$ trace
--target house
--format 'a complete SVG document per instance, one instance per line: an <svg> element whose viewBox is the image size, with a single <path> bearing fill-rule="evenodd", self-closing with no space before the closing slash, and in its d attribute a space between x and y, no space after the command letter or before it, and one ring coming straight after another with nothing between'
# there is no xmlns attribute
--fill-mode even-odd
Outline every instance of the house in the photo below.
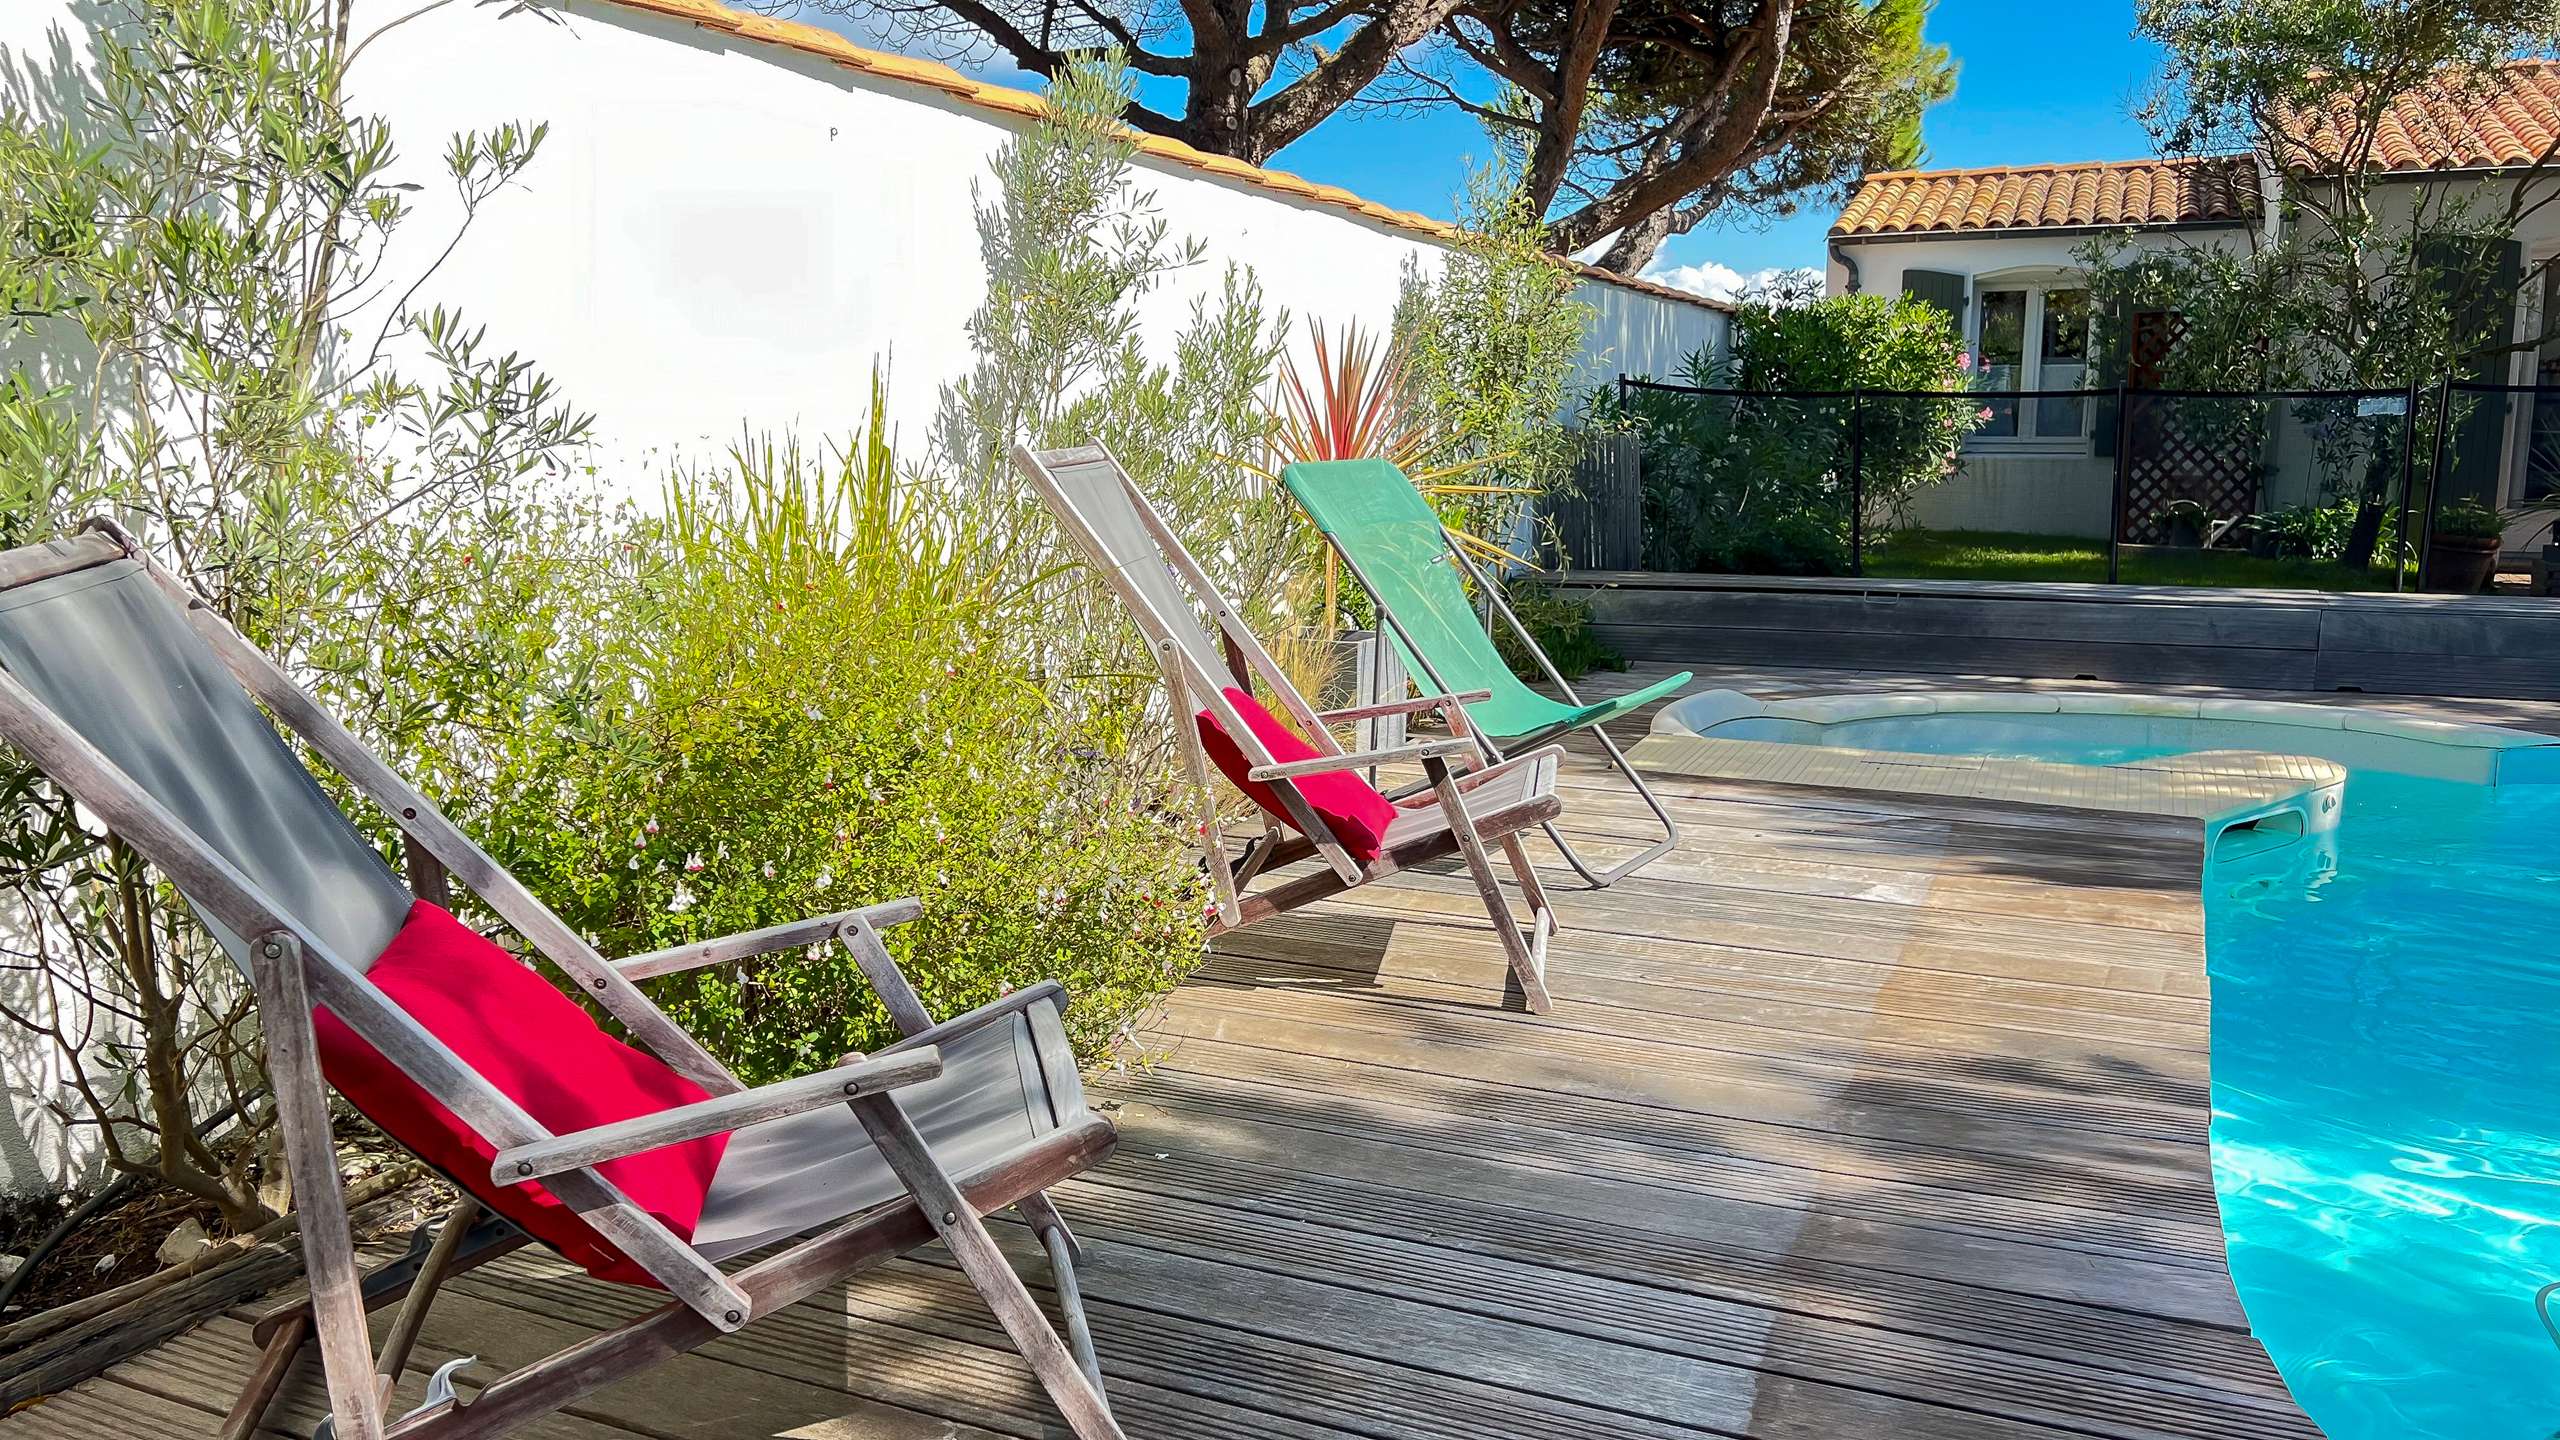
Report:
<svg viewBox="0 0 2560 1440"><path fill-rule="evenodd" d="M2121 376L2139 388L2180 322L2172 313L2133 315L2124 363L2093 354L2090 302L2078 255L2094 236L2123 235L2134 249L2259 246L2273 241L2301 212L2285 203L2288 183L2343 144L2336 116L2306 115L2289 124L2275 153L1892 172L1866 176L1829 232L1828 290L1915 295L1955 316L1990 389L2069 390ZM2560 194L2560 64L2532 60L2503 67L2486 91L2433 89L2397 101L2374 136L2369 164L2381 173L2375 196L2386 228L2420 202L2505 206L2527 186L2525 213L2493 267L2508 278L2474 299L2504 312L2502 328L2518 345L2457 378L2522 387L2560 382L2560 299L2560 203L2533 204ZM2116 449L2109 403L2068 397L2000 402L1968 444L1962 475L1923 498L1912 520L1931 526L2105 535ZM2455 432L2451 469L2457 489L2510 508L2560 502L2560 393L2481 394ZM2188 489L2218 514L2322 499L2339 492L2335 463L2324 473L2299 412L2280 419L2256 454L2231 456L2216 482L2192 445L2167 493ZM2367 417L2397 405L2380 397L2365 404Z"/></svg>

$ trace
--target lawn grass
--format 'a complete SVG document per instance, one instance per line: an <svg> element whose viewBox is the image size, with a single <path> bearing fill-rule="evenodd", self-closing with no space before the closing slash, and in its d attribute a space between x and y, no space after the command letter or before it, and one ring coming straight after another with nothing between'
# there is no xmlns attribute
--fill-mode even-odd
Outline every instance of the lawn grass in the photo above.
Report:
<svg viewBox="0 0 2560 1440"><path fill-rule="evenodd" d="M2105 541L2010 532L1908 529L1891 533L1869 543L1863 572L1877 578L2102 583L2108 578ZM2259 558L2240 551L2128 546L2124 551L2119 579L2126 584L2346 591L2390 591L2394 577L2387 565L2359 571L2332 560Z"/></svg>

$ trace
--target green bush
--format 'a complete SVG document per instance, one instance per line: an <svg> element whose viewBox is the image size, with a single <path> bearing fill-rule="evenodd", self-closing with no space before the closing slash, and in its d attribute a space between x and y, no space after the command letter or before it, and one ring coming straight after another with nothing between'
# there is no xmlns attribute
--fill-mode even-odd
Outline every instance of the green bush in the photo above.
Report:
<svg viewBox="0 0 2560 1440"><path fill-rule="evenodd" d="M1533 582L1508 584L1505 598L1538 647L1568 682L1595 670L1626 670L1626 659L1597 638L1592 627L1590 605ZM1508 626L1497 624L1491 632L1497 649L1516 676L1534 683L1546 681L1546 674Z"/></svg>
<svg viewBox="0 0 2560 1440"><path fill-rule="evenodd" d="M934 1011L953 1014L1045 977L1063 980L1074 996L1069 1025L1088 1059L1106 1054L1121 1023L1180 979L1202 950L1204 890L1161 774L1127 761L1126 711L1058 702L1074 683L1039 667L1030 594L1002 579L986 528L928 479L898 476L876 418L871 443L823 465L787 448L746 448L725 468L679 476L603 599L616 622L576 693L504 755L490 841L508 863L608 954L634 953L907 895L924 900L924 918L887 936ZM889 1042L897 1032L840 947L657 981L654 997L751 1083L795 1074Z"/></svg>
<svg viewBox="0 0 2560 1440"><path fill-rule="evenodd" d="M1958 332L1946 315L1914 299L1863 294L1820 297L1800 285L1745 298L1734 313L1731 357L1692 356L1680 379L1688 386L1747 394L1703 394L1637 389L1621 412L1612 396L1599 406L1607 421L1636 425L1643 437L1645 564L1650 569L1768 574L1842 574L1851 569L1852 509L1861 496L1871 519L1896 515L1918 491L1952 474L1959 445L1980 422L1982 408L1972 397L1847 399L1840 391L1964 391L1972 380Z"/></svg>
<svg viewBox="0 0 2560 1440"><path fill-rule="evenodd" d="M2504 532L2504 518L2498 510L2476 499L2461 498L2446 503L2436 514L2430 534L2447 538L2484 539L2501 537Z"/></svg>

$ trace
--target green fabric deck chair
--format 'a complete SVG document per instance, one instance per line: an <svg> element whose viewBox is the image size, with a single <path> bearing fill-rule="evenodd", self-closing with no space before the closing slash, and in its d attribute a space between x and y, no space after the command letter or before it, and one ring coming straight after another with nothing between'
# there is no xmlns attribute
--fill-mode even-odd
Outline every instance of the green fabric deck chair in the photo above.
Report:
<svg viewBox="0 0 2560 1440"><path fill-rule="evenodd" d="M1294 463L1282 471L1282 481L1373 599L1408 668L1426 690L1449 694L1490 691L1490 698L1465 704L1463 713L1489 763L1588 729L1665 829L1665 837L1610 869L1596 870L1568 844L1551 820L1544 829L1573 868L1595 888L1613 884L1671 848L1679 837L1676 824L1604 729L1605 723L1679 691L1693 678L1686 671L1626 695L1585 704L1565 681L1501 596L1448 535L1431 506L1397 466L1383 459ZM1536 692L1514 675L1470 602L1462 575L1487 599L1565 698L1560 701Z"/></svg>

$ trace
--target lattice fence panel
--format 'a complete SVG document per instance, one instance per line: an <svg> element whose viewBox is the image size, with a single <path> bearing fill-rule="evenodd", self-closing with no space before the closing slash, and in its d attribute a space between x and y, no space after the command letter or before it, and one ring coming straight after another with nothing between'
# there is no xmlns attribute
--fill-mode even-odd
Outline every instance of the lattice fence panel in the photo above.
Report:
<svg viewBox="0 0 2560 1440"><path fill-rule="evenodd" d="M2260 481L2257 435L2211 434L2230 427L2198 423L2211 418L2186 410L2176 397L2136 396L2129 399L2129 452L2121 531L2127 543L2152 544L2167 538L2162 512L2174 500L2195 500L2214 520L2243 515L2258 509ZM2151 310L2134 316L2129 380L2136 387L2160 384L2159 365L2186 329L2184 316Z"/></svg>

